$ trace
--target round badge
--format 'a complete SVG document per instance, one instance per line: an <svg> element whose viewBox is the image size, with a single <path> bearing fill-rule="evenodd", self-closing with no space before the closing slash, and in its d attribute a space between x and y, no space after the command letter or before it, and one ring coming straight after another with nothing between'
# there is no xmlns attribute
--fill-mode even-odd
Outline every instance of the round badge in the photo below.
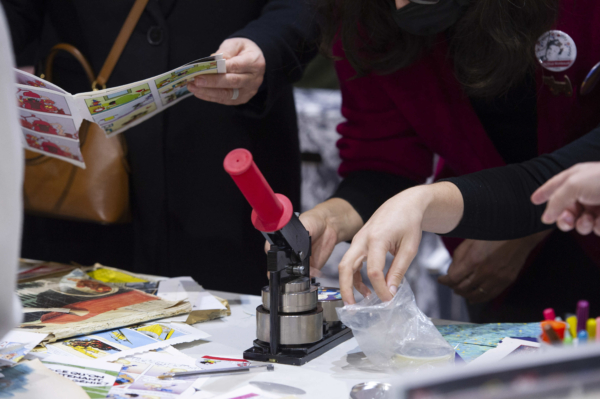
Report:
<svg viewBox="0 0 600 399"><path fill-rule="evenodd" d="M341 294L339 289L323 287L324 288L319 288L318 295L318 300L321 301L331 301L340 300L342 299Z"/></svg>
<svg viewBox="0 0 600 399"><path fill-rule="evenodd" d="M543 34L538 40L535 47L535 52L538 60L543 67L548 70L554 72L561 72L566 70L572 66L576 59L577 53L577 49L574 41L569 35L561 31L556 30L552 30Z"/></svg>

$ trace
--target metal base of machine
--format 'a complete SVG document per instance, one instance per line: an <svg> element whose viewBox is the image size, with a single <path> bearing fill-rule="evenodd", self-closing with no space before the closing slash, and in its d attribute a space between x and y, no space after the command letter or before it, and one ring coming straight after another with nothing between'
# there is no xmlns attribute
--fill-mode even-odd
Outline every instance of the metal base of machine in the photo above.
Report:
<svg viewBox="0 0 600 399"><path fill-rule="evenodd" d="M337 326L331 327L324 335L322 340L312 344L300 345L280 345L280 352L275 355L270 354L270 350L269 343L258 340L254 340L254 346L244 352L243 357L248 360L277 363L292 365L302 365L308 362L340 344L353 337L351 329L341 324Z"/></svg>

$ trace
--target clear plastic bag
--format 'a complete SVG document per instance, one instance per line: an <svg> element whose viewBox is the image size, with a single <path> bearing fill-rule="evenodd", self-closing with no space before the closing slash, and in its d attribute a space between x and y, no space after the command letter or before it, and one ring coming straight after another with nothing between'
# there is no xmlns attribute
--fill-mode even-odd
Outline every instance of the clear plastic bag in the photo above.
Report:
<svg viewBox="0 0 600 399"><path fill-rule="evenodd" d="M434 325L418 308L412 291L407 281L403 279L394 298L388 302L382 302L374 293L356 304L337 309L340 320L351 329L362 350L375 368L389 371L426 369L454 363L455 352L451 345L444 339Z"/></svg>

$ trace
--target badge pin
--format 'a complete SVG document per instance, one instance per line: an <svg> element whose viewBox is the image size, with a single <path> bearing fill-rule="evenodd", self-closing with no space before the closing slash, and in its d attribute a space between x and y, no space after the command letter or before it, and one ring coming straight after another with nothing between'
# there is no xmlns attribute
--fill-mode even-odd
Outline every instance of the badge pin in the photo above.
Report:
<svg viewBox="0 0 600 399"><path fill-rule="evenodd" d="M544 76L543 79L544 84L548 86L550 90L555 96L564 93L567 97L571 97L573 95L573 91L571 82L568 76L564 75L565 80L561 82L555 80L554 76Z"/></svg>
<svg viewBox="0 0 600 399"><path fill-rule="evenodd" d="M538 40L535 46L535 54L542 67L552 72L561 72L566 70L573 65L577 57L577 49L574 41L567 33L557 30L552 30L543 34Z"/></svg>
<svg viewBox="0 0 600 399"><path fill-rule="evenodd" d="M600 80L600 61L590 70L583 82L580 89L580 94L584 95L588 94L595 88L597 84Z"/></svg>

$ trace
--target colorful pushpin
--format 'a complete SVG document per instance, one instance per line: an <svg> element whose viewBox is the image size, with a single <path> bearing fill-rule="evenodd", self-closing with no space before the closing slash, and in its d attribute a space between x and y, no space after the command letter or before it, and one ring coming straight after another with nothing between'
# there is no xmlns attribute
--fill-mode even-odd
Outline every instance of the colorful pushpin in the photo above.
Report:
<svg viewBox="0 0 600 399"><path fill-rule="evenodd" d="M588 319L589 313L589 305L588 301L584 300L580 300L577 305L577 314L576 312L577 320L577 333L578 333L583 330L586 330L586 324Z"/></svg>
<svg viewBox="0 0 600 399"><path fill-rule="evenodd" d="M578 344L581 345L586 343L588 339L588 335L586 330L580 330L578 334Z"/></svg>
<svg viewBox="0 0 600 399"><path fill-rule="evenodd" d="M571 345L573 344L573 340L571 334L569 333L569 329L566 329L565 332L565 334L563 342L564 345Z"/></svg>
<svg viewBox="0 0 600 399"><path fill-rule="evenodd" d="M551 324L547 323L542 325L543 335L543 340L553 345L556 345L561 344L561 340L554 329L553 328Z"/></svg>
<svg viewBox="0 0 600 399"><path fill-rule="evenodd" d="M571 316L566 319L566 320L569 327L569 330L571 337L577 337L577 317L575 316Z"/></svg>
<svg viewBox="0 0 600 399"><path fill-rule="evenodd" d="M564 322L558 322L553 320L549 321L548 320L541 322L542 335L541 337L544 342L549 343L554 343L553 338L550 334L554 335L558 341L562 341L565 335L566 325ZM549 325L552 331L548 335L547 331Z"/></svg>
<svg viewBox="0 0 600 399"><path fill-rule="evenodd" d="M587 321L586 328L588 336L588 337L590 341L595 339L596 335L597 324L596 319L588 319Z"/></svg>
<svg viewBox="0 0 600 399"><path fill-rule="evenodd" d="M543 311L544 320L555 320L556 316L553 308L548 308Z"/></svg>

